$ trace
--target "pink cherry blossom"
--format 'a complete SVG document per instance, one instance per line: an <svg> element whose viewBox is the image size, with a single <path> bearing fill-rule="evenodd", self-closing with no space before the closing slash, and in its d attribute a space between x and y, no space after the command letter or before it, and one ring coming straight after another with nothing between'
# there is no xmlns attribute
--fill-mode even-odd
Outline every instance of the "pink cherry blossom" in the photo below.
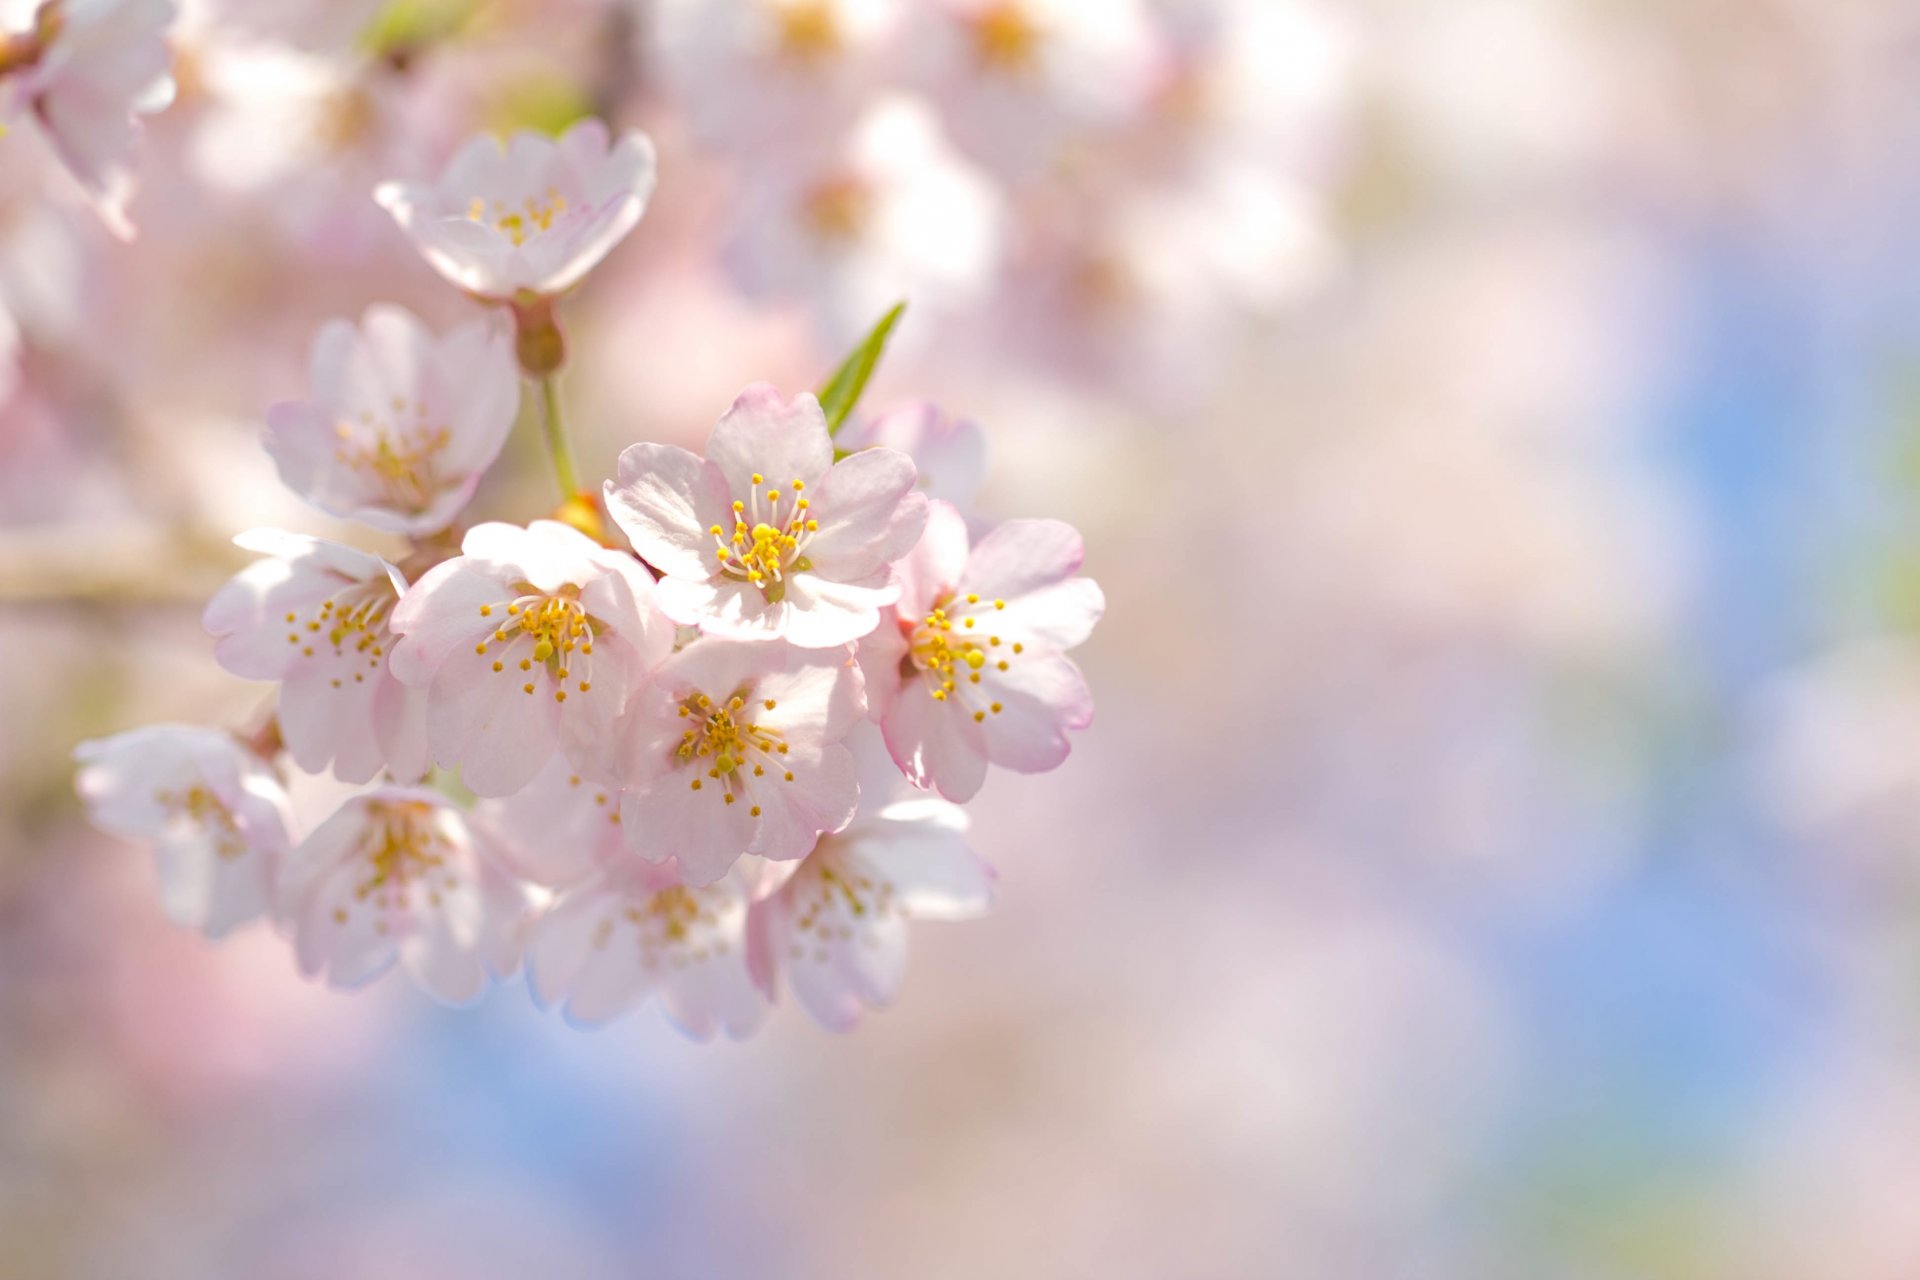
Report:
<svg viewBox="0 0 1920 1280"><path fill-rule="evenodd" d="M289 845L290 814L284 787L269 768L228 733L194 726L155 725L79 744L74 753L80 765L76 787L97 825L124 836L152 842L157 852L162 905L172 920L217 939L266 912Z"/></svg>
<svg viewBox="0 0 1920 1280"><path fill-rule="evenodd" d="M448 281L478 298L508 301L523 293L549 298L573 286L607 255L639 222L655 184L655 149L646 134L629 130L614 143L604 122L592 119L579 122L558 139L523 130L504 142L488 135L475 138L454 157L436 184L390 183L380 185L375 195L426 259Z"/></svg>
<svg viewBox="0 0 1920 1280"><path fill-rule="evenodd" d="M711 432L705 460L683 448L647 443L632 445L619 458L617 480L606 485L607 506L640 555L665 575L660 588L661 608L676 621L722 636L746 639L783 638L802 648L832 648L870 632L899 591L887 582L888 566L914 545L926 520L926 498L916 491L912 461L894 449L870 448L837 463L820 405L810 393L785 401L772 387L759 383L745 390Z"/></svg>
<svg viewBox="0 0 1920 1280"><path fill-rule="evenodd" d="M749 1035L763 1023L769 1006L747 971L745 930L749 899L748 877L737 868L710 885L683 885L674 864L654 865L630 860L624 865L607 867L562 893L533 928L528 960L533 989L542 1004L562 1006L569 1020L583 1024L603 1023L655 997L668 1017L691 1037L705 1041L721 1030L736 1039Z"/></svg>
<svg viewBox="0 0 1920 1280"><path fill-rule="evenodd" d="M267 556L244 570L212 597L202 623L219 641L214 656L229 672L249 678L280 681L278 721L286 747L303 770L320 773L331 763L338 778L351 783L367 782L383 769L400 782L415 782L427 773L426 693L400 684L389 671L388 658L396 640L389 628L391 612L408 585L398 570L375 556L324 540L272 530L257 530L237 537L236 544Z"/></svg>
<svg viewBox="0 0 1920 1280"><path fill-rule="evenodd" d="M863 1008L889 1005L899 990L906 957L908 918L959 920L983 914L992 899L994 872L965 845L966 817L956 806L933 797L906 800L859 817L840 834L825 836L780 888L754 905L747 926L749 968L770 1000L782 973L798 1001L818 1023L832 1030L849 1030L859 1021Z"/></svg>
<svg viewBox="0 0 1920 1280"><path fill-rule="evenodd" d="M391 658L391 670L404 684L428 690L427 737L433 757L443 767L460 767L464 784L479 796L506 796L530 782L558 749L582 769L601 765L614 721L646 672L670 650L673 628L654 610L654 581L630 555L606 549L564 523L537 521L527 528L489 522L468 530L460 555L429 570L396 606L389 625L401 639Z"/></svg>
<svg viewBox="0 0 1920 1280"><path fill-rule="evenodd" d="M849 453L876 446L894 449L909 456L915 465L919 488L931 498L944 499L964 511L971 505L985 479L987 460L987 439L979 423L951 416L929 401L905 403L873 418L848 423L835 442Z"/></svg>
<svg viewBox="0 0 1920 1280"><path fill-rule="evenodd" d="M1104 610L1104 597L1093 580L1074 576L1085 555L1080 537L1070 526L1054 520L1015 520L1002 523L970 550L966 522L952 505L935 501L924 539L895 571L902 590L893 625L883 626L860 646L870 702L895 761L916 786L935 789L952 801L967 801L978 791L990 763L1028 774L1057 768L1071 750L1066 732L1089 726L1094 706L1084 678L1065 653L1085 640Z"/></svg>
<svg viewBox="0 0 1920 1280"><path fill-rule="evenodd" d="M516 875L545 887L564 889L588 879L602 869L636 862L621 825L620 783L590 771L585 772L557 753L526 786L505 797L485 799L475 806L474 820L498 837Z"/></svg>
<svg viewBox="0 0 1920 1280"><path fill-rule="evenodd" d="M17 0L0 2L0 129L33 122L115 234L128 239L134 232L124 210L133 192L135 155L143 132L138 116L163 111L175 95L166 36L175 16L174 0L47 0L36 7Z"/></svg>
<svg viewBox="0 0 1920 1280"><path fill-rule="evenodd" d="M324 511L389 532L420 536L446 528L463 508L503 446L518 411L519 385L510 332L491 318L477 319L437 339L413 315L395 305L370 307L358 328L345 321L330 321L317 335L312 349L310 400L277 404L269 411L265 443L285 483Z"/></svg>
<svg viewBox="0 0 1920 1280"><path fill-rule="evenodd" d="M847 649L803 650L783 642L744 642L707 638L690 644L661 665L634 700L621 726L620 776L626 787L621 815L629 844L641 856L656 862L676 857L689 885L715 882L745 853L787 861L805 856L821 833L840 830L853 816L858 790L852 757L840 743L865 714L860 673Z"/></svg>
<svg viewBox="0 0 1920 1280"><path fill-rule="evenodd" d="M330 985L353 988L377 976L396 960L423 990L443 1001L458 1004L478 998L491 976L507 977L518 965L521 934L530 905L526 890L503 869L499 851L438 793L414 788L385 787L348 799L289 855L278 896L281 913L292 929L299 966L309 976L324 974Z"/></svg>

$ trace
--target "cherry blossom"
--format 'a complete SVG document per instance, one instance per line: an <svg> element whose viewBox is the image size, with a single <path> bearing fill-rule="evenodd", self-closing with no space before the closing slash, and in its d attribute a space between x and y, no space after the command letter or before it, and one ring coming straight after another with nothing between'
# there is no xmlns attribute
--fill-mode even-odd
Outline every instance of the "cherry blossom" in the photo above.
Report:
<svg viewBox="0 0 1920 1280"><path fill-rule="evenodd" d="M479 997L491 976L506 977L517 968L522 929L531 903L525 889L503 869L499 850L438 793L416 788L384 787L348 799L293 850L287 861L278 897L282 915L290 925L301 971L340 987L355 987L379 975L396 960L422 989L446 1003L460 1004Z"/></svg>
<svg viewBox="0 0 1920 1280"><path fill-rule="evenodd" d="M763 1023L769 1006L747 971L745 936L750 880L740 868L705 886L682 884L675 864L628 863L608 867L562 893L534 926L527 956L535 996L544 1004L561 1006L569 1020L582 1024L602 1023L656 997L665 1015L691 1037L705 1041L722 1029L735 1039L749 1035Z"/></svg>
<svg viewBox="0 0 1920 1280"><path fill-rule="evenodd" d="M214 657L229 671L249 678L279 681L279 726L286 747L303 770L320 773L331 763L338 778L353 783L367 782L383 769L400 782L415 782L427 773L426 693L400 684L389 671L388 656L396 640L389 628L391 612L408 585L396 568L375 556L320 539L273 530L256 530L236 538L237 545L267 556L240 572L211 599L202 623L219 640Z"/></svg>
<svg viewBox="0 0 1920 1280"><path fill-rule="evenodd" d="M135 154L143 132L138 116L163 111L175 95L166 36L175 16L174 0L45 0L36 7L21 0L0 0L0 130L31 122L37 126L114 234L126 239L134 233L124 210L133 193Z"/></svg>
<svg viewBox="0 0 1920 1280"><path fill-rule="evenodd" d="M912 461L893 449L871 448L835 463L834 450L819 403L810 393L785 401L773 387L758 383L744 391L711 432L705 459L679 447L636 443L620 455L617 479L606 486L607 507L643 558L665 575L660 587L661 608L675 621L733 638L782 638L807 649L845 645L870 631L899 592L887 582L888 565L914 545L925 523L927 499L916 491Z"/></svg>
<svg viewBox="0 0 1920 1280"><path fill-rule="evenodd" d="M858 791L853 759L840 742L860 721L865 707L860 673L847 649L803 650L783 642L745 642L707 638L692 643L661 664L628 710L620 729L619 776L625 784L621 818L631 848L653 862L677 857L687 884L707 884L719 879L743 853L784 861L804 857L821 833L839 830L853 817Z"/></svg>
<svg viewBox="0 0 1920 1280"><path fill-rule="evenodd" d="M582 770L557 753L526 786L507 796L481 800L474 810L475 820L497 836L516 875L542 886L561 889L580 883L604 868L635 862L621 824L620 784L610 777Z"/></svg>
<svg viewBox="0 0 1920 1280"><path fill-rule="evenodd" d="M980 789L989 762L1027 774L1056 768L1070 752L1067 731L1083 729L1092 722L1092 698L1082 675L1065 653L1085 640L1104 610L1104 597L1093 580L1074 576L1085 556L1081 538L1070 526L1054 520L1015 520L1002 523L970 550L966 522L951 504L935 501L924 539L895 569L903 593L894 607L896 624L880 628L860 646L872 714L881 723L892 757L915 786L936 789L950 800L967 801Z"/></svg>
<svg viewBox="0 0 1920 1280"><path fill-rule="evenodd" d="M630 130L614 142L604 122L592 119L579 122L558 139L523 130L503 142L491 136L476 137L453 158L436 184L382 183L375 195L426 259L448 281L482 300L511 301L525 294L547 299L573 286L611 251L640 220L656 180L653 142L643 133Z"/></svg>
<svg viewBox="0 0 1920 1280"><path fill-rule="evenodd" d="M982 915L992 898L994 874L965 844L966 816L954 804L923 796L863 814L838 835L827 835L779 888L754 905L747 925L749 966L756 982L771 1000L781 974L807 1012L824 1027L844 1032L857 1024L864 1008L889 1005L899 990L906 957L908 918L956 920Z"/></svg>
<svg viewBox="0 0 1920 1280"><path fill-rule="evenodd" d="M951 416L929 401L905 403L872 418L849 423L835 440L838 446L850 452L876 446L894 449L911 457L916 469L919 488L931 498L944 499L964 511L970 506L984 481L987 463L986 434L977 422Z"/></svg>
<svg viewBox="0 0 1920 1280"><path fill-rule="evenodd" d="M443 529L454 520L503 446L517 413L520 395L510 333L491 318L475 319L438 339L402 307L379 305L369 308L358 327L338 319L321 328L312 346L309 401L277 403L269 412L265 443L285 483L324 511L389 532L419 536Z"/></svg>
<svg viewBox="0 0 1920 1280"><path fill-rule="evenodd" d="M459 767L464 784L479 796L506 796L530 782L558 749L580 768L595 768L607 753L612 725L647 672L672 646L672 627L654 610L654 581L631 556L604 548L568 525L538 520L527 528L489 522L467 532L460 555L427 571L395 608L389 625L401 639L391 656L391 670L404 684L428 690L427 736L434 759L443 767Z"/></svg>
<svg viewBox="0 0 1920 1280"><path fill-rule="evenodd" d="M151 842L157 852L162 905L172 920L217 939L268 910L289 842L290 813L284 787L265 763L225 732L193 726L154 725L79 744L77 790L97 825L121 835Z"/></svg>

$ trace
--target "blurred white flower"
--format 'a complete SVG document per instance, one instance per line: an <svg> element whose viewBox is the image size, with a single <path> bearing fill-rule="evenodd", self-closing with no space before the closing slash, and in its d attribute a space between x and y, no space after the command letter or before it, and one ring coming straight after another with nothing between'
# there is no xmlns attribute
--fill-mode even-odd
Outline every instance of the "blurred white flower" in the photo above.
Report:
<svg viewBox="0 0 1920 1280"><path fill-rule="evenodd" d="M834 440L838 447L852 453L870 447L890 448L911 458L916 469L918 488L930 498L951 502L964 512L969 509L985 478L987 462L987 440L979 423L949 415L930 401L905 403L871 418L858 417L848 422Z"/></svg>

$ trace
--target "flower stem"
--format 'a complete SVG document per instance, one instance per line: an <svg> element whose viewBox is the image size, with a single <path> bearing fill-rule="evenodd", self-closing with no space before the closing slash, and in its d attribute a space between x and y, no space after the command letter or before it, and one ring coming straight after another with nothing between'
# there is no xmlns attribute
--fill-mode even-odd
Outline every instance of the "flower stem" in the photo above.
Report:
<svg viewBox="0 0 1920 1280"><path fill-rule="evenodd" d="M571 500L581 493L581 488L570 445L566 433L559 400L556 374L550 373L533 380L536 385L538 413L544 440L564 499Z"/></svg>

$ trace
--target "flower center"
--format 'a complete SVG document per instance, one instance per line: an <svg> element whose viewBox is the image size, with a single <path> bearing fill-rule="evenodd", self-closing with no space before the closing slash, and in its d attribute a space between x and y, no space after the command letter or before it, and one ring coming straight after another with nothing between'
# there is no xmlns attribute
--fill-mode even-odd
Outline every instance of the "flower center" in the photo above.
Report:
<svg viewBox="0 0 1920 1280"><path fill-rule="evenodd" d="M390 583L382 579L354 583L322 601L302 626L297 612L287 612L288 644L298 646L304 659L316 656L316 646L331 648L333 659L354 659L356 668L363 657L368 668L377 672L382 666L389 635L386 621L396 598ZM353 682L362 684L367 677L364 671L354 670ZM333 688L343 687L344 673L331 679Z"/></svg>
<svg viewBox="0 0 1920 1280"><path fill-rule="evenodd" d="M792 0L778 6L775 18L777 25L777 47L782 56L796 62L813 63L824 61L839 50L841 41L839 29L830 0Z"/></svg>
<svg viewBox="0 0 1920 1280"><path fill-rule="evenodd" d="M745 775L764 778L770 764L790 783L795 777L779 758L790 752L781 731L747 719L748 698L744 690L720 704L702 692L681 701L678 716L691 722L674 754L682 764L705 765L703 775L690 779L690 789L697 792L712 784L728 805L736 803L737 793L745 789ZM771 712L777 705L774 699L762 699L761 705ZM752 806L751 816L760 816L760 806Z"/></svg>
<svg viewBox="0 0 1920 1280"><path fill-rule="evenodd" d="M731 945L721 925L721 916L731 905L728 893L716 887L691 888L674 885L642 899L631 900L620 915L635 931L643 967L652 970L665 963L676 969L727 953ZM591 942L596 949L605 948L615 931L616 919L610 915L599 922Z"/></svg>
<svg viewBox="0 0 1920 1280"><path fill-rule="evenodd" d="M519 673L530 674L537 664L555 685L554 700L564 704L569 694L564 684L575 675L574 665L580 666L577 691L590 693L593 641L604 625L590 615L578 599L578 587L569 584L554 594L541 593L523 582L524 595L504 604L505 620L497 624L491 636L477 643L475 653L481 656L498 651L491 668L495 674L505 674L511 665ZM500 609L494 605L481 605L478 611L482 617L493 617ZM531 678L521 685L523 692L531 697L537 686ZM525 644L526 650L515 664L511 656Z"/></svg>
<svg viewBox="0 0 1920 1280"><path fill-rule="evenodd" d="M415 422L404 422L410 404L403 398L395 397L391 404L394 420L381 419L371 410L362 410L357 423L337 422L335 430L340 443L334 452L337 461L372 479L387 501L399 510L424 511L440 486L435 459L449 444L452 435L448 426L431 426L425 420L430 410L424 402L416 401L410 406Z"/></svg>
<svg viewBox="0 0 1920 1280"><path fill-rule="evenodd" d="M857 240L869 221L873 200L869 187L856 176L831 177L817 185L806 196L803 211L805 223L823 240L845 242Z"/></svg>
<svg viewBox="0 0 1920 1280"><path fill-rule="evenodd" d="M801 496L805 482L795 478L786 493L776 487L767 487L762 510L761 486L765 483L763 475L754 473L748 499L732 502L734 525L730 537L719 523L710 527L721 575L736 580L743 580L762 590L769 602L777 602L784 597L786 575L812 568L803 553L819 523L809 516L810 500Z"/></svg>
<svg viewBox="0 0 1920 1280"><path fill-rule="evenodd" d="M182 791L159 790L155 794L155 800L170 819L189 824L210 840L216 856L229 860L237 859L247 853L247 845L240 833L233 814L221 800L205 787L195 784Z"/></svg>
<svg viewBox="0 0 1920 1280"><path fill-rule="evenodd" d="M1030 69L1035 60L1042 33L1018 0L1003 0L989 6L973 18L974 55L983 69L1013 73Z"/></svg>
<svg viewBox="0 0 1920 1280"><path fill-rule="evenodd" d="M1024 643L1005 641L1000 635L988 633L982 644L978 619L1005 608L1004 600L985 601L975 592L962 597L943 596L910 633L908 654L901 660L903 678L920 672L930 682L932 699L942 702L956 701L971 711L976 722L984 721L988 714L1001 714L1004 708L999 701L986 701L985 706L967 705L984 700L975 687L983 684L983 671L1007 672L1012 659L1024 653Z"/></svg>
<svg viewBox="0 0 1920 1280"><path fill-rule="evenodd" d="M549 187L543 200L530 196L526 197L521 208L515 210L504 201L494 200L490 211L487 201L477 196L472 199L467 215L469 220L491 226L508 236L516 247L522 245L531 237L552 230L555 224L568 210L568 201L557 189Z"/></svg>
<svg viewBox="0 0 1920 1280"><path fill-rule="evenodd" d="M399 894L405 906L405 896L413 881L424 877L431 871L445 866L449 846L432 821L433 806L417 801L372 801L367 805L370 818L377 824L365 843L369 874L354 890L357 901L391 890Z"/></svg>

